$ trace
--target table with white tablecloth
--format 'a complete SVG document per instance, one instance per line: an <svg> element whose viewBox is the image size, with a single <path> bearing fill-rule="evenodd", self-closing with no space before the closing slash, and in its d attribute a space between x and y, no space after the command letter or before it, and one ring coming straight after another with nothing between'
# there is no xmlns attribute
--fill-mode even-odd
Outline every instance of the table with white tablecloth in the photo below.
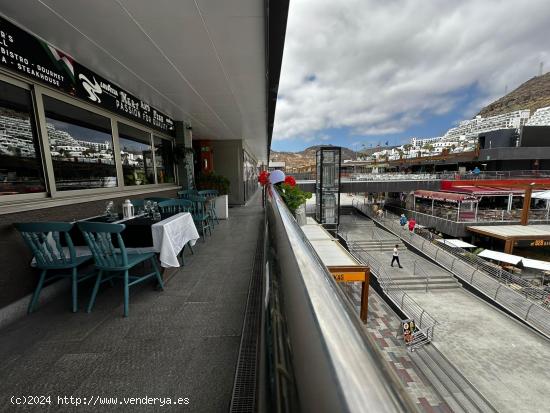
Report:
<svg viewBox="0 0 550 413"><path fill-rule="evenodd" d="M151 226L153 241L153 247L155 252L159 253L159 257L162 267L179 267L178 255L188 242L192 247L200 237L195 225L191 214L187 212L182 212L156 223Z"/></svg>

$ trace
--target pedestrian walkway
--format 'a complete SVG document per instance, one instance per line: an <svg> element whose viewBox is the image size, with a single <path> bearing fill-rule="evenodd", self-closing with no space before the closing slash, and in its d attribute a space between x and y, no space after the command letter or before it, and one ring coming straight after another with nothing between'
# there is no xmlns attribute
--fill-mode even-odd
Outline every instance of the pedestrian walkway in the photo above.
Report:
<svg viewBox="0 0 550 413"><path fill-rule="evenodd" d="M447 271L420 256L409 251L398 237L379 227L372 228L373 222L356 213L341 217L340 231L344 233L349 245L356 249L360 255L364 251L382 265L387 275L391 277L394 286L404 291L417 290L460 288L460 283ZM401 269L395 264L391 266L394 245L398 245L399 260L403 268Z"/></svg>
<svg viewBox="0 0 550 413"><path fill-rule="evenodd" d="M189 405L141 406L117 405L116 410L129 412L176 411L219 412L229 409L249 284L251 278L260 226L264 220L259 192L247 206L230 209L228 219L215 226L213 236L197 243L194 255L186 255L186 264L169 279L163 292L155 291L151 284L132 290L129 318L122 318L122 295L119 284L101 290L92 313L79 312L74 314L67 310L66 300L62 297L0 331L0 412L31 411L64 411L93 412L114 410L105 406L60 406L54 403L50 406L15 406L10 404L10 396L49 395L55 402L59 396L122 398L137 397L189 398ZM238 243L233 239L238 234ZM83 296L81 303L89 297Z"/></svg>
<svg viewBox="0 0 550 413"><path fill-rule="evenodd" d="M419 305L436 318L438 322L432 342L495 407L500 412L547 412L550 401L550 342L535 332L464 289L457 288L442 290L415 290L407 292ZM404 254L403 264L406 269L410 258L416 255L411 250ZM392 276L403 270L391 268L387 272ZM384 252L389 265L391 256Z"/></svg>
<svg viewBox="0 0 550 413"><path fill-rule="evenodd" d="M382 353L385 359L400 379L402 384L413 400L415 400L420 410L429 413L452 411L447 404L438 394L430 382L410 358L411 354L407 351L402 338L397 338L400 327L400 320L386 303L374 290L370 288L369 295L369 309L366 330L376 346ZM346 284L342 284L347 294L352 300L358 312L360 308L360 288Z"/></svg>

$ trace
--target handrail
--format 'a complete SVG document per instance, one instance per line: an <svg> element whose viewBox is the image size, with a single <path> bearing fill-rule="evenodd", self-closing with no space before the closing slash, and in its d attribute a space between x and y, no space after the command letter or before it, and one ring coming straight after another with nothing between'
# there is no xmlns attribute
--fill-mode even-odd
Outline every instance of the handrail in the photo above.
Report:
<svg viewBox="0 0 550 413"><path fill-rule="evenodd" d="M398 223L399 217L393 215L385 219L379 219L367 205L361 205L360 210L372 219L377 222L433 259L434 251L439 255L438 264L448 269L459 278L471 285L490 299L494 301L544 335L550 339L550 321L549 312L542 304L539 289L532 285L526 285L527 281L500 269L498 271L485 262L477 262L482 258L470 256L466 251L460 252L462 249L450 247L441 243L433 243L422 236L421 230L416 233L408 231L404 232ZM521 293L513 288L514 284L521 289ZM461 265L456 265L459 260Z"/></svg>
<svg viewBox="0 0 550 413"><path fill-rule="evenodd" d="M477 219L466 219L461 215L456 219L451 219L441 216L433 215L429 213L413 210L394 204L388 204L387 208L398 210L408 215L412 215L416 218L419 216L423 216L429 219L438 219L436 220L456 224L462 224L466 223L471 225L477 222L484 222L489 221L495 223L500 222L504 222L508 223L513 222L520 222L520 218L515 218L509 215L505 215L506 211L502 210L489 210L495 212L495 215L490 217L482 215L478 213ZM548 222L550 217L530 215L528 222ZM531 209L529 212L539 214L539 211L543 211L543 209ZM479 210L479 212L488 211L486 210ZM457 218L457 213L453 215ZM545 214L548 211L544 210ZM454 213L457 211L451 211Z"/></svg>
<svg viewBox="0 0 550 413"><path fill-rule="evenodd" d="M425 291L428 292L429 286L429 279L430 277L427 271L422 267L420 263L417 263L418 260L415 260L413 265L414 265L413 271L413 275L416 275L416 269L418 269L423 273L426 280L426 286Z"/></svg>
<svg viewBox="0 0 550 413"><path fill-rule="evenodd" d="M418 411L397 378L385 365L382 357L368 336L357 314L320 259L273 186L268 186L267 191L267 211L270 239L278 270L273 276L280 278L279 288L288 334L288 339L292 348L294 373L301 411L332 412L358 412L362 411L391 412Z"/></svg>
<svg viewBox="0 0 550 413"><path fill-rule="evenodd" d="M362 247L353 242L347 244L354 256L370 268L372 274L376 276L380 285L388 297L410 318L414 318L419 328L424 331L427 337L431 340L434 327L439 323L435 319L420 306L413 298L400 288L398 284L388 275L383 267L378 260ZM405 305L405 299L407 299L407 305ZM423 317L425 313L426 318Z"/></svg>
<svg viewBox="0 0 550 413"><path fill-rule="evenodd" d="M389 172L383 173L361 172L356 170L362 167L355 166L356 171L346 174L350 181L363 182L387 181L400 180L427 180L431 181L452 180L499 180L509 178L521 178L525 179L536 178L550 178L550 170L544 170L494 171L485 171L478 174L453 172L419 173L410 173L406 174ZM316 180L316 175L315 171L310 173L296 173L295 176L297 180ZM343 181L347 179L344 175Z"/></svg>

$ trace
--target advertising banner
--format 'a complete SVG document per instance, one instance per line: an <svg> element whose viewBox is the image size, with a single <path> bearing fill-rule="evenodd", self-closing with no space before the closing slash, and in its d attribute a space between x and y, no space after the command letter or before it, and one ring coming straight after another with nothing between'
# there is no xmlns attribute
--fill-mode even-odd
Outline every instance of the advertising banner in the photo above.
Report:
<svg viewBox="0 0 550 413"><path fill-rule="evenodd" d="M408 319L406 320L402 320L402 328L404 340L407 345L411 343L413 339L414 335L418 330L415 321L412 319Z"/></svg>
<svg viewBox="0 0 550 413"><path fill-rule="evenodd" d="M174 122L171 118L104 78L81 65L70 56L19 28L0 16L0 66L33 80L37 81L120 115L167 134L174 135Z"/></svg>

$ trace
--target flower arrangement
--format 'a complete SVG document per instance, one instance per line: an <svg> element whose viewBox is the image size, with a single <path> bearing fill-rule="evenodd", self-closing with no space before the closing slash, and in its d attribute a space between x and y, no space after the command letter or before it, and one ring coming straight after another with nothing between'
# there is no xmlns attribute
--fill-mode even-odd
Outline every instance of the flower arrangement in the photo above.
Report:
<svg viewBox="0 0 550 413"><path fill-rule="evenodd" d="M297 209L309 199L313 196L311 193L303 191L297 186L295 178L291 176L286 176L282 182L277 182L275 185L283 200L291 212L295 214ZM257 179L263 187L269 182L269 173L266 171L262 171Z"/></svg>

